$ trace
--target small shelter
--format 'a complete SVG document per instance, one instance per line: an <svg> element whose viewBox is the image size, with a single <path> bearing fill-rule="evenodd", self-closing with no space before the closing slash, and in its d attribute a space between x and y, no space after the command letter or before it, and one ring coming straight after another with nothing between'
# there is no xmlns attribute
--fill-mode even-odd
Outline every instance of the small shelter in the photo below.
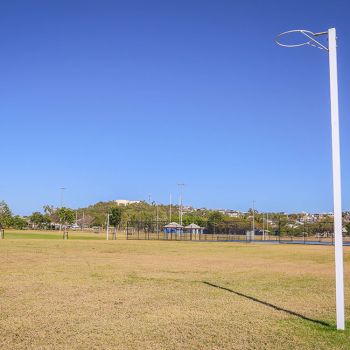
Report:
<svg viewBox="0 0 350 350"><path fill-rule="evenodd" d="M197 224L192 223L189 225L185 226L185 228L184 228L186 233L195 234L202 234L203 232L203 228L197 225Z"/></svg>
<svg viewBox="0 0 350 350"><path fill-rule="evenodd" d="M183 226L175 222L172 222L164 226L163 227L163 232L167 234L169 234L174 233L179 234L183 233Z"/></svg>

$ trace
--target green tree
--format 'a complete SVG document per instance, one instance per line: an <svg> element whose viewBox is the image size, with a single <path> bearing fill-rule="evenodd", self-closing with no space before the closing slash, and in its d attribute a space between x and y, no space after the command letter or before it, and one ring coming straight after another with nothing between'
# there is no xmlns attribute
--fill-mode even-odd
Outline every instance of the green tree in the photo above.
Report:
<svg viewBox="0 0 350 350"><path fill-rule="evenodd" d="M17 215L18 216L14 216L11 221L11 227L22 230L26 227L27 227L28 223L27 220Z"/></svg>
<svg viewBox="0 0 350 350"><path fill-rule="evenodd" d="M57 209L56 213L62 225L72 224L75 220L75 214L73 210L69 208L64 207L60 207L62 208Z"/></svg>
<svg viewBox="0 0 350 350"><path fill-rule="evenodd" d="M117 207L115 207L110 210L110 223L115 227L115 231L116 230L120 223L122 218L122 212L121 208Z"/></svg>
<svg viewBox="0 0 350 350"><path fill-rule="evenodd" d="M8 227L11 226L12 217L12 213L9 207L5 201L1 201L0 204L0 226L4 227Z"/></svg>
<svg viewBox="0 0 350 350"><path fill-rule="evenodd" d="M345 225L346 231L347 229L346 235L350 235L350 222L346 224Z"/></svg>
<svg viewBox="0 0 350 350"><path fill-rule="evenodd" d="M255 215L259 214L258 210L254 209L254 210L251 208L248 209L248 214L251 215L253 215L254 212L254 216Z"/></svg>
<svg viewBox="0 0 350 350"><path fill-rule="evenodd" d="M31 223L38 227L42 227L45 221L44 215L42 213L38 212L33 212L29 219Z"/></svg>
<svg viewBox="0 0 350 350"><path fill-rule="evenodd" d="M217 211L216 211L209 213L208 222L208 226L209 230L213 233L215 233L216 229L216 227L222 223L223 223L224 219L225 218L223 214Z"/></svg>

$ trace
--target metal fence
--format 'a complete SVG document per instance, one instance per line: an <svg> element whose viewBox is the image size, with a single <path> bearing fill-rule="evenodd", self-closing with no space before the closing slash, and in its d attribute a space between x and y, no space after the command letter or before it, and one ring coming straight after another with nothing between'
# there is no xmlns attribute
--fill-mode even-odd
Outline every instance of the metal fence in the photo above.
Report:
<svg viewBox="0 0 350 350"><path fill-rule="evenodd" d="M334 244L334 225L333 221L309 222L300 222L280 220L278 226L278 228L280 239L279 238L280 243L289 243L312 244ZM348 232L343 232L343 241L346 245L350 244L350 236Z"/></svg>
<svg viewBox="0 0 350 350"><path fill-rule="evenodd" d="M186 241L260 241L267 240L278 241L279 237L275 234L271 235L264 234L261 230L255 230L255 234L247 234L247 232L251 232L252 223L246 220L217 224L213 223L207 225L207 227L198 229L194 228L189 228L169 229L165 227L169 222L151 221L131 221L127 223L126 232L127 239L150 240L163 240Z"/></svg>
<svg viewBox="0 0 350 350"><path fill-rule="evenodd" d="M197 229L188 229L184 228L174 229L167 229L165 226L169 223L162 221L128 221L126 228L126 238L130 240L159 240L182 241L205 241L228 242L262 242L308 244L334 244L333 221L315 223L279 220L270 226L268 230L259 228L252 231L252 222L248 220L221 223L216 225L215 223L209 224L205 228ZM349 233L343 233L343 240L345 245L350 245L350 237ZM256 227L260 227L258 222Z"/></svg>

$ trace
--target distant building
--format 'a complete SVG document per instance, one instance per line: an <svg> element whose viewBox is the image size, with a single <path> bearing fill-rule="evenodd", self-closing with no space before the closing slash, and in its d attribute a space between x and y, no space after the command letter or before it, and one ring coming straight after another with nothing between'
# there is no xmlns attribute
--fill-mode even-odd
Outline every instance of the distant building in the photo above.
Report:
<svg viewBox="0 0 350 350"><path fill-rule="evenodd" d="M226 210L225 212L225 216L226 214L227 216L235 218L243 216L243 213L239 212L240 211L230 210Z"/></svg>
<svg viewBox="0 0 350 350"><path fill-rule="evenodd" d="M182 210L184 214L185 213L190 213L194 211L194 209L190 206L183 206Z"/></svg>
<svg viewBox="0 0 350 350"><path fill-rule="evenodd" d="M115 203L119 206L126 206L130 204L140 203L140 201L127 200L123 199L117 199L119 200L114 200Z"/></svg>

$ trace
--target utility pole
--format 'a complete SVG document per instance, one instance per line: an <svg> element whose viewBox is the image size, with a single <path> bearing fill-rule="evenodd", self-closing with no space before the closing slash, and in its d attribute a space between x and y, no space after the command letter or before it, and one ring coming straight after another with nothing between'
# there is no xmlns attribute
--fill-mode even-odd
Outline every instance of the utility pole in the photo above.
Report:
<svg viewBox="0 0 350 350"><path fill-rule="evenodd" d="M185 185L184 183L180 183L178 184L180 191L180 201L179 210L180 208L179 214L180 224L182 227L183 210L183 188Z"/></svg>

